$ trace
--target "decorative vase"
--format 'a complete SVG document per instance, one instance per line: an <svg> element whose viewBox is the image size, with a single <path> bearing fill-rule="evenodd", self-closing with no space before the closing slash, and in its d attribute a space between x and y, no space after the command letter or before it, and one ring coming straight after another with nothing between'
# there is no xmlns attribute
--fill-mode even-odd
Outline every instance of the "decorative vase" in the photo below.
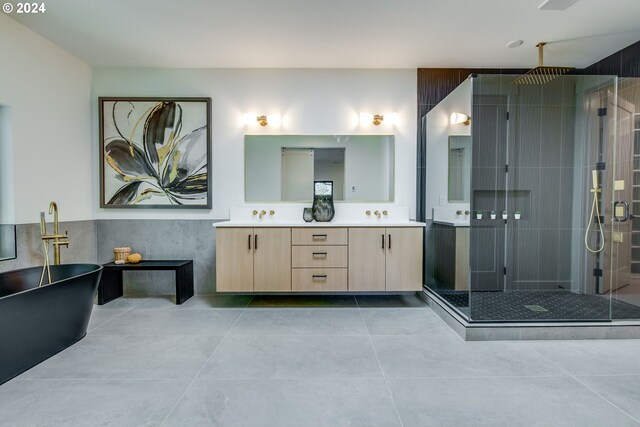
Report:
<svg viewBox="0 0 640 427"><path fill-rule="evenodd" d="M476 219L481 220L483 216L483 214L479 212L477 212L476 215Z"/></svg>
<svg viewBox="0 0 640 427"><path fill-rule="evenodd" d="M521 218L521 214L519 213L514 213L514 217L517 221L518 220Z"/></svg>
<svg viewBox="0 0 640 427"><path fill-rule="evenodd" d="M303 209L303 220L306 222L313 222L314 212L313 208L308 208L308 207Z"/></svg>
<svg viewBox="0 0 640 427"><path fill-rule="evenodd" d="M328 222L332 220L335 214L335 210L333 200L333 181L314 181L313 218L319 222Z"/></svg>
<svg viewBox="0 0 640 427"><path fill-rule="evenodd" d="M502 218L503 220L507 220L508 219L508 215L506 211L503 211L502 214Z"/></svg>

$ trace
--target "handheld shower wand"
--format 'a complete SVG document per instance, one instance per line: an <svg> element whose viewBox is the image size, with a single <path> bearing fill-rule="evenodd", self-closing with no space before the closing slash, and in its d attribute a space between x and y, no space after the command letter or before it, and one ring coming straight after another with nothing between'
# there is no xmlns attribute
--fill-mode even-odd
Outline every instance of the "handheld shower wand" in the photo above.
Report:
<svg viewBox="0 0 640 427"><path fill-rule="evenodd" d="M599 253L605 248L605 238L600 213L599 211L598 196L601 192L601 188L598 184L598 170L592 170L592 189L589 191L593 193L593 200L588 223L584 239L585 246L588 251L592 253ZM600 238L600 246L594 249L590 248L588 241L589 232L591 225L594 220L594 210L596 214L597 221Z"/></svg>

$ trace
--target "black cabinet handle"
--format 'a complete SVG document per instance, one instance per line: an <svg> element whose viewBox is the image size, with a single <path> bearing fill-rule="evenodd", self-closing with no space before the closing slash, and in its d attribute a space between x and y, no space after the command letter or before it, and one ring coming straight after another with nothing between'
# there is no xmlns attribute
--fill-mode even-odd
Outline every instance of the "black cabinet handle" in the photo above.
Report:
<svg viewBox="0 0 640 427"><path fill-rule="evenodd" d="M391 249L391 234L389 234L388 237L388 249Z"/></svg>
<svg viewBox="0 0 640 427"><path fill-rule="evenodd" d="M251 235L248 235L248 249L251 250Z"/></svg>
<svg viewBox="0 0 640 427"><path fill-rule="evenodd" d="M313 234L312 237L314 239L326 239L327 237L327 235L325 234Z"/></svg>
<svg viewBox="0 0 640 427"><path fill-rule="evenodd" d="M327 252L313 252L313 256L327 256Z"/></svg>
<svg viewBox="0 0 640 427"><path fill-rule="evenodd" d="M312 275L313 279L325 279L328 277L325 275Z"/></svg>
<svg viewBox="0 0 640 427"><path fill-rule="evenodd" d="M256 251L258 248L258 235L256 235L258 234L254 235L254 247Z"/></svg>
<svg viewBox="0 0 640 427"><path fill-rule="evenodd" d="M381 235L382 239L382 245L381 247L384 251L385 247L385 238L384 234Z"/></svg>

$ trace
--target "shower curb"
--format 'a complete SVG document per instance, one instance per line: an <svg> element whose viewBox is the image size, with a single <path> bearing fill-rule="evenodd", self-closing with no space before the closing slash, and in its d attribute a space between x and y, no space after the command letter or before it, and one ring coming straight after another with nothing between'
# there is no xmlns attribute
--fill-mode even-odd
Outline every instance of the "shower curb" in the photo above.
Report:
<svg viewBox="0 0 640 427"><path fill-rule="evenodd" d="M640 321L586 322L513 323L470 323L449 307L429 290L424 290L415 294L421 299L446 323L465 341L490 341L545 340L581 340L604 339L640 339Z"/></svg>

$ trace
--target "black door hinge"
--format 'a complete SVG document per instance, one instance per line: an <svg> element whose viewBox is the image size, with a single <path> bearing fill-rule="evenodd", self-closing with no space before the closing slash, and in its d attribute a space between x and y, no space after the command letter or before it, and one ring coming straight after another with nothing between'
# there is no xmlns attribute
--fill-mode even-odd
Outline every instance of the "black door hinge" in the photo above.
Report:
<svg viewBox="0 0 640 427"><path fill-rule="evenodd" d="M509 166L507 163L505 166L505 173L508 173L509 171Z"/></svg>
<svg viewBox="0 0 640 427"><path fill-rule="evenodd" d="M506 115L506 120L508 121L510 117L510 114L507 110Z"/></svg>
<svg viewBox="0 0 640 427"><path fill-rule="evenodd" d="M596 277L602 277L603 275L603 270L598 268L594 268L596 269L593 269L593 276Z"/></svg>
<svg viewBox="0 0 640 427"><path fill-rule="evenodd" d="M597 113L598 117L602 117L607 115L607 108L598 108Z"/></svg>
<svg viewBox="0 0 640 427"><path fill-rule="evenodd" d="M507 270L506 266L504 267L503 268L503 274L506 275L507 274Z"/></svg>

